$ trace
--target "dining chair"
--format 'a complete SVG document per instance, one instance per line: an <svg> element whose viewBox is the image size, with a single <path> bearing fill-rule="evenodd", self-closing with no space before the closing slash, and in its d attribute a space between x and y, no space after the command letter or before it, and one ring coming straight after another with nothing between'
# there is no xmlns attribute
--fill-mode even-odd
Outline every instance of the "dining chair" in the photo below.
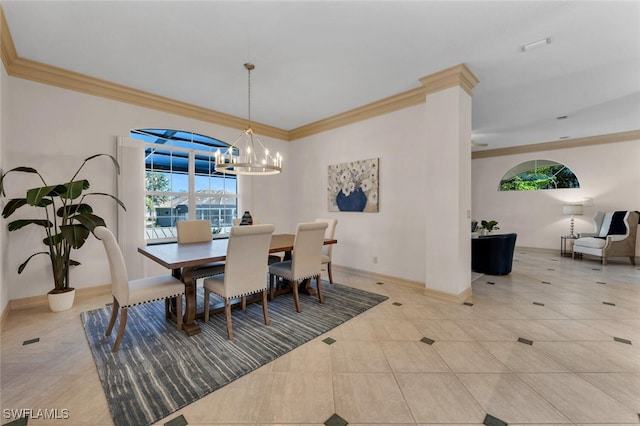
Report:
<svg viewBox="0 0 640 426"><path fill-rule="evenodd" d="M298 292L298 281L312 278L316 279L319 302L323 304L323 297L320 282L322 250L324 239L325 231L328 227L328 223L298 223L291 260L287 260L269 265L269 278L271 297L273 301L275 295L276 279L278 277L291 282L296 310L299 313L301 310Z"/></svg>
<svg viewBox="0 0 640 426"><path fill-rule="evenodd" d="M227 330L227 338L233 341L231 307L231 300L241 296L242 310L246 312L246 296L262 292L262 302L264 321L267 326L270 322L268 314L267 299L267 286L266 282L268 269L267 260L271 239L275 226L268 224L263 225L231 227L227 249L225 270L223 275L218 275L204 279L204 323L208 322L210 311L209 301L211 292L224 299Z"/></svg>
<svg viewBox="0 0 640 426"><path fill-rule="evenodd" d="M323 245L323 250L321 264L323 265L327 265L327 270L330 284L333 284L332 271L331 267L332 263L332 254L333 244ZM329 224L325 232L325 239L334 239L335 231L337 223L337 219L332 219L318 218L314 221L319 223L323 222Z"/></svg>
<svg viewBox="0 0 640 426"><path fill-rule="evenodd" d="M211 222L208 220L184 220L176 222L177 236L178 244L185 244L203 242L210 242L213 238L213 234L211 230ZM193 280L195 281L199 279L224 273L225 262L213 262L200 266L193 271Z"/></svg>
<svg viewBox="0 0 640 426"><path fill-rule="evenodd" d="M282 261L282 255L272 254L271 253L268 257L267 263L270 265L271 264ZM241 226L241 218L235 218L232 220L233 226ZM252 226L255 225L259 225L261 222L257 219L253 218L252 220L253 222ZM243 226L248 226L246 225L242 225Z"/></svg>
<svg viewBox="0 0 640 426"><path fill-rule="evenodd" d="M134 306L159 300L165 299L165 309L168 316L168 300L176 297L177 327L179 331L182 327L182 296L185 291L184 283L178 279L168 274L152 276L134 280L129 280L124 259L120 248L112 232L104 226L97 226L93 231L95 236L103 243L107 256L110 268L113 302L112 313L105 335L109 336L114 326L119 309L121 311L118 331L112 352L118 352L123 337L127 321L128 309Z"/></svg>

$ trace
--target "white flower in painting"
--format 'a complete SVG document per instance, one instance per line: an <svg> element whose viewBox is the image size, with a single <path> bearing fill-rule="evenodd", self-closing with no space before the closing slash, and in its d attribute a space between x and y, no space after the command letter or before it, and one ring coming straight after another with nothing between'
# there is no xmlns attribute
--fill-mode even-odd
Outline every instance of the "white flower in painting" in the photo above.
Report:
<svg viewBox="0 0 640 426"><path fill-rule="evenodd" d="M360 188L366 193L368 193L373 187L373 182L369 179L364 179L361 184Z"/></svg>
<svg viewBox="0 0 640 426"><path fill-rule="evenodd" d="M340 181L343 185L349 182L351 178L351 177L350 173L346 170L340 173L339 178Z"/></svg>

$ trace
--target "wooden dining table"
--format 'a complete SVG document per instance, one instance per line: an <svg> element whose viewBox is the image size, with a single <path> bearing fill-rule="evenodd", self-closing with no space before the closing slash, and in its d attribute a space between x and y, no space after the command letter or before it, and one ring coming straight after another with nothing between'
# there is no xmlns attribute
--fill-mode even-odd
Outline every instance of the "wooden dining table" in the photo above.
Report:
<svg viewBox="0 0 640 426"><path fill-rule="evenodd" d="M212 262L224 262L226 257L228 238L214 239L210 242L180 244L174 243L147 245L138 248L138 252L161 265L172 270L172 275L185 283L185 311L183 319L183 329L189 337L200 333L200 326L196 321L196 283L193 277L193 271L197 268ZM269 253L276 253L285 252L285 258L292 252L295 239L295 234L273 234L270 245ZM332 239L325 239L324 244L336 244L338 240Z"/></svg>

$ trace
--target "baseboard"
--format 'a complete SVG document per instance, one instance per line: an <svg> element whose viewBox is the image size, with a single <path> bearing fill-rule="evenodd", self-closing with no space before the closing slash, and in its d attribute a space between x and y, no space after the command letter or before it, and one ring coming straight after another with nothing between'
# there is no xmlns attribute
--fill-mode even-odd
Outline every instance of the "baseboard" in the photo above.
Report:
<svg viewBox="0 0 640 426"><path fill-rule="evenodd" d="M426 288L424 290L424 294L427 296L441 301L458 304L462 304L471 299L472 297L472 287L470 286L461 293L457 295L451 293L443 292L438 290Z"/></svg>
<svg viewBox="0 0 640 426"><path fill-rule="evenodd" d="M335 271L341 271L347 273L356 275L371 279L377 281L391 281L395 283L419 289L425 289L425 283L406 279L398 277L381 274L345 266L336 265L332 263L332 269Z"/></svg>
<svg viewBox="0 0 640 426"><path fill-rule="evenodd" d="M9 311L32 308L42 306L48 306L48 299L46 294L42 295L10 300L9 304L3 313L3 318L8 315ZM79 299L107 294L111 293L112 284L108 284L104 285L96 286L85 288L76 288L76 298Z"/></svg>
<svg viewBox="0 0 640 426"><path fill-rule="evenodd" d="M466 289L461 293L457 295L437 290L426 288L425 283L393 276L385 275L349 267L336 265L331 266L335 270L357 275L377 281L390 281L394 283L407 286L412 288L419 289L424 291L424 295L438 300L452 303L461 304L468 300L472 297L472 290L471 286Z"/></svg>

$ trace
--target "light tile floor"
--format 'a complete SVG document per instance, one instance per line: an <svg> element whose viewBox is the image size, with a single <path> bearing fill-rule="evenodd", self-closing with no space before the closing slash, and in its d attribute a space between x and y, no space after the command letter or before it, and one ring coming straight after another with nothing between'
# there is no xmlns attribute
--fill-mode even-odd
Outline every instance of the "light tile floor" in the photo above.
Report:
<svg viewBox="0 0 640 426"><path fill-rule="evenodd" d="M559 257L557 253L517 249L512 273L507 276L484 276L473 282L473 306L448 304L425 297L421 290L388 281L381 285L376 280L335 272L337 282L390 296L389 300L269 364L167 417L157 424L164 424L182 415L189 425L236 424L291 424L321 425L335 413L353 425L376 424L482 424L487 414L510 424L639 424L640 416L640 266L633 266L625 259L613 260L605 267L592 257L579 260ZM69 419L54 421L31 419L28 424L112 425L105 398L79 318L80 312L102 306L111 299L106 295L77 300L73 310L53 315L46 307L12 312L2 325L0 392L3 424L9 422L7 409L68 409ZM321 342L326 336L337 340L331 346ZM40 342L23 346L23 341L38 337ZM434 340L431 344L420 341L425 337ZM517 341L521 338L534 342L530 344ZM626 339L630 344L613 339Z"/></svg>

